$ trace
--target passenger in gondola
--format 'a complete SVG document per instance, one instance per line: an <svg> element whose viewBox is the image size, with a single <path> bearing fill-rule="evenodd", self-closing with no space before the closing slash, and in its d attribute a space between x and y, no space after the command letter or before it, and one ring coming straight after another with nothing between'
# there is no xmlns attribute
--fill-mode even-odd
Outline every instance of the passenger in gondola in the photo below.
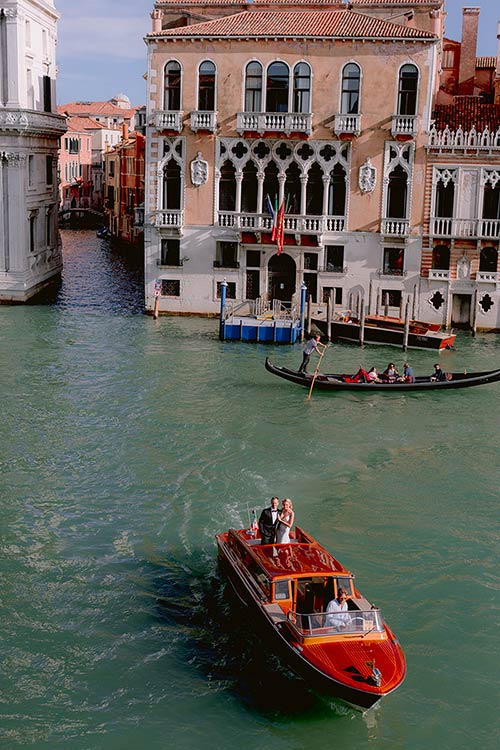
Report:
<svg viewBox="0 0 500 750"><path fill-rule="evenodd" d="M414 383L415 381L413 370L407 362L405 362L403 366L403 382L410 383Z"/></svg>
<svg viewBox="0 0 500 750"><path fill-rule="evenodd" d="M376 367L372 367L368 372L368 382L372 383L377 382L382 382L381 378L378 375Z"/></svg>
<svg viewBox="0 0 500 750"><path fill-rule="evenodd" d="M431 381L444 381L447 379L446 374L441 368L438 362L434 366L434 372L432 376L431 377Z"/></svg>
<svg viewBox="0 0 500 750"><path fill-rule="evenodd" d="M350 378L350 382L361 382L365 383L369 382L368 373L361 366L355 375L354 375Z"/></svg>
<svg viewBox="0 0 500 750"><path fill-rule="evenodd" d="M390 384L401 380L400 375L396 368L394 363L390 363L386 369L383 374L383 379Z"/></svg>
<svg viewBox="0 0 500 750"><path fill-rule="evenodd" d="M348 612L347 597L347 593L344 588L339 587L337 597L330 601L326 610L327 614L325 624L328 627L335 627L338 629L344 629L348 625L350 618Z"/></svg>

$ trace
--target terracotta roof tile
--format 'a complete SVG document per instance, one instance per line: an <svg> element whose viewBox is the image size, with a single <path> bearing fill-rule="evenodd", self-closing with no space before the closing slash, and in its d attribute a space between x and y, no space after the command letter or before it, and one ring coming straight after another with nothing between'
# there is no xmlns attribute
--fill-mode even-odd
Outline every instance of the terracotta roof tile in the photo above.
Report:
<svg viewBox="0 0 500 750"><path fill-rule="evenodd" d="M80 132L88 130L97 130L106 127L91 118L87 117L70 116L68 120L68 130L71 130ZM63 110L60 114L65 114L64 109Z"/></svg>
<svg viewBox="0 0 500 750"><path fill-rule="evenodd" d="M438 37L428 32L346 10L330 11L309 10L279 11L270 10L240 13L189 26L167 29L160 32L149 34L147 38L224 38L231 37L235 38L248 37L260 38L279 37L321 38L396 39L410 39L426 41L433 41Z"/></svg>
<svg viewBox="0 0 500 750"><path fill-rule="evenodd" d="M165 7L176 6L179 10L191 6L202 6L206 8L225 6L231 6L236 9L241 8L241 10L246 9L250 4L253 6L288 6L292 8L296 6L308 5L309 6L318 5L324 8L338 8L345 7L344 1L340 0L329 2L325 2L325 0L249 0L248 2L244 0L239 1L237 0L156 0L155 7L167 6Z"/></svg>
<svg viewBox="0 0 500 750"><path fill-rule="evenodd" d="M363 6L379 6L383 7L392 6L398 7L405 6L414 6L418 5L425 6L439 6L444 4L444 0L348 0L350 5Z"/></svg>
<svg viewBox="0 0 500 750"><path fill-rule="evenodd" d="M490 104L486 104L478 97L467 97L455 97L453 104L437 105L433 113L434 123L437 130L443 130L447 125L451 130L455 130L460 127L464 130L468 131L473 127L478 131L482 131L487 127L491 130L496 131L500 126L500 105Z"/></svg>
<svg viewBox="0 0 500 750"><path fill-rule="evenodd" d="M112 115L129 117L133 116L138 108L134 107L127 109L120 108L107 101L105 102L87 102L79 101L62 105L58 108L70 114L79 115L108 116Z"/></svg>

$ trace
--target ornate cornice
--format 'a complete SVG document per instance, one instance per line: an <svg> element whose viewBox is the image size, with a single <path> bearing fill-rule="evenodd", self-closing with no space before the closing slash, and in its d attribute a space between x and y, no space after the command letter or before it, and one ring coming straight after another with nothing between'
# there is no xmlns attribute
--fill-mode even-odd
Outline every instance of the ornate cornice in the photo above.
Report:
<svg viewBox="0 0 500 750"><path fill-rule="evenodd" d="M0 132L6 132L21 133L37 135L53 135L60 136L67 131L66 120L63 116L51 113L46 113L22 110L16 110L0 109Z"/></svg>
<svg viewBox="0 0 500 750"><path fill-rule="evenodd" d="M10 166L19 167L23 165L27 159L27 155L23 153L15 152L0 152L0 160L6 160Z"/></svg>
<svg viewBox="0 0 500 750"><path fill-rule="evenodd" d="M16 8L0 8L0 12L3 12L3 15L7 18L16 18L18 15L18 9Z"/></svg>

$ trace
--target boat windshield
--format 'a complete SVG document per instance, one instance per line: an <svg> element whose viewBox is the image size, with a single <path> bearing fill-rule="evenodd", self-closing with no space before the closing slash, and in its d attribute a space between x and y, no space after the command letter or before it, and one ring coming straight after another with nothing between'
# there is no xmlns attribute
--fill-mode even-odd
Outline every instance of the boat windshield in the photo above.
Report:
<svg viewBox="0 0 500 750"><path fill-rule="evenodd" d="M287 616L293 626L303 637L327 635L335 635L340 633L365 635L371 632L384 632L384 626L380 611L377 607L369 610L352 610L329 613L316 613L307 614L290 611Z"/></svg>

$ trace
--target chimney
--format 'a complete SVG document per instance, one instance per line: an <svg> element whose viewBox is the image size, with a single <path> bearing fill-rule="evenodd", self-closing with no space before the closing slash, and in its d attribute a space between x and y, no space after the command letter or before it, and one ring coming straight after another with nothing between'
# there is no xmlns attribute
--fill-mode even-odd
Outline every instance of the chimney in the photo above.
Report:
<svg viewBox="0 0 500 750"><path fill-rule="evenodd" d="M496 64L496 69L494 85L494 103L500 106L500 22L498 22L497 29L498 51L497 59Z"/></svg>
<svg viewBox="0 0 500 750"><path fill-rule="evenodd" d="M122 124L122 140L124 141L128 139L129 131L128 123L124 122Z"/></svg>
<svg viewBox="0 0 500 750"><path fill-rule="evenodd" d="M480 7L464 7L463 12L462 33L460 59L458 87L458 95L474 95L474 90L478 28Z"/></svg>
<svg viewBox="0 0 500 750"><path fill-rule="evenodd" d="M158 33L162 31L162 17L163 15L161 10L156 9L151 13L152 23L152 33Z"/></svg>

